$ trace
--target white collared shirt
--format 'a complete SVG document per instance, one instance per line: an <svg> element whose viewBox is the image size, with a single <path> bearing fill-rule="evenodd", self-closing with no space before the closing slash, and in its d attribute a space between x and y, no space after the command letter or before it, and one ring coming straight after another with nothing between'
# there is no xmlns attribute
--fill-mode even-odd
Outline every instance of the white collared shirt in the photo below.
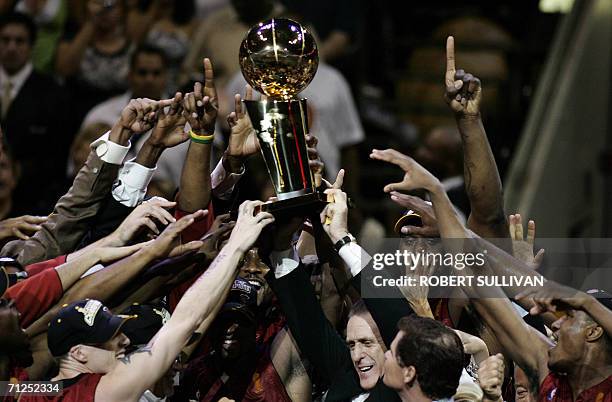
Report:
<svg viewBox="0 0 612 402"><path fill-rule="evenodd" d="M13 101L21 89L32 72L33 68L32 63L28 62L22 69L15 74L11 76L0 66L0 94L4 94L5 87L9 81L12 85L10 94L11 96L11 101Z"/></svg>

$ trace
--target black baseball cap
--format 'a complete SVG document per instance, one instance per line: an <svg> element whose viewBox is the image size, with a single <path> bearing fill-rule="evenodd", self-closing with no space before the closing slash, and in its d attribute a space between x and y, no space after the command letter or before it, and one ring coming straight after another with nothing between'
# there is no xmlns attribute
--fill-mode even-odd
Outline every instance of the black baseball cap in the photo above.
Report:
<svg viewBox="0 0 612 402"><path fill-rule="evenodd" d="M134 303L121 312L121 314L132 317L121 327L122 332L130 339L131 345L144 345L149 343L149 342L169 319L171 315L165 306L161 304L144 304Z"/></svg>
<svg viewBox="0 0 612 402"><path fill-rule="evenodd" d="M86 345L98 345L106 342L113 338L120 330L126 321L133 317L112 314L109 309L98 300L86 299L69 304L65 304L49 324L48 335L48 346L53 356L57 357L68 353L73 346L81 344Z"/></svg>

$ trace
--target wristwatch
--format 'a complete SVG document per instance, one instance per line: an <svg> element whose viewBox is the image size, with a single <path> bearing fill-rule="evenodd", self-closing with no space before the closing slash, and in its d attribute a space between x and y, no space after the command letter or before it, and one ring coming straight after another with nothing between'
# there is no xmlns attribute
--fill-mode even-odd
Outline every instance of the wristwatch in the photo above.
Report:
<svg viewBox="0 0 612 402"><path fill-rule="evenodd" d="M339 252L342 247L351 242L357 241L356 240L352 235L348 234L336 242L333 246L336 251Z"/></svg>

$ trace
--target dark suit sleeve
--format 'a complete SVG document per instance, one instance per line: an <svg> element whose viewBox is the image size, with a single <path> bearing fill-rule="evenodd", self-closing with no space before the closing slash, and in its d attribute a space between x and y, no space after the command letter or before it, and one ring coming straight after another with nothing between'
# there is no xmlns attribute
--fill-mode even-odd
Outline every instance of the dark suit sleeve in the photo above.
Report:
<svg viewBox="0 0 612 402"><path fill-rule="evenodd" d="M380 289L373 287L371 278L375 275L381 275L384 271L378 271L374 272L370 267L366 267L363 271L351 279L352 286L356 289L363 295L363 286L368 286L367 293L368 297L364 297L363 300L377 325L387 348L390 348L391 343L397 333L397 323L403 317L414 313L410 305L398 288L384 287L384 297L374 297L378 295L382 296Z"/></svg>
<svg viewBox="0 0 612 402"><path fill-rule="evenodd" d="M284 276L275 280L273 272L268 275L268 281L275 293L285 314L291 332L301 351L325 378L331 379L341 371L352 370L352 364L349 350L346 344L325 317L305 270L301 266Z"/></svg>
<svg viewBox="0 0 612 402"><path fill-rule="evenodd" d="M126 206L115 200L111 193L106 197L106 200L91 226L89 231L81 243L80 248L84 247L112 233L135 208Z"/></svg>
<svg viewBox="0 0 612 402"><path fill-rule="evenodd" d="M17 240L9 242L1 251L2 255L10 256L16 259L23 265L28 265L33 263L50 259L73 251L86 233L91 223L100 210L104 200L110 192L113 182L117 176L119 165L104 163L93 150L77 175L72 186L65 195L60 198L48 220L42 224L42 228L27 240Z"/></svg>

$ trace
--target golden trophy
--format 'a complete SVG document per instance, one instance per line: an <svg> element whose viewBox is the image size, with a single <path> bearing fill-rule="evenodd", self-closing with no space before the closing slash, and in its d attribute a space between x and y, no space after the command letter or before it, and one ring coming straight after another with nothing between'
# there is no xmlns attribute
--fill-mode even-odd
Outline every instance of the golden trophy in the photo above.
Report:
<svg viewBox="0 0 612 402"><path fill-rule="evenodd" d="M276 214L291 209L291 214L295 214L297 208L302 212L309 212L324 205L325 196L316 190L312 172L309 167L305 136L308 132L307 109L306 99L295 99L296 95L310 83L316 73L318 65L318 52L316 43L311 33L299 23L289 19L274 18L260 23L250 29L241 43L239 61L243 76L254 89L267 96L266 100L244 100L245 106L257 135L264 160L276 193L277 201L265 204L263 209Z"/></svg>

